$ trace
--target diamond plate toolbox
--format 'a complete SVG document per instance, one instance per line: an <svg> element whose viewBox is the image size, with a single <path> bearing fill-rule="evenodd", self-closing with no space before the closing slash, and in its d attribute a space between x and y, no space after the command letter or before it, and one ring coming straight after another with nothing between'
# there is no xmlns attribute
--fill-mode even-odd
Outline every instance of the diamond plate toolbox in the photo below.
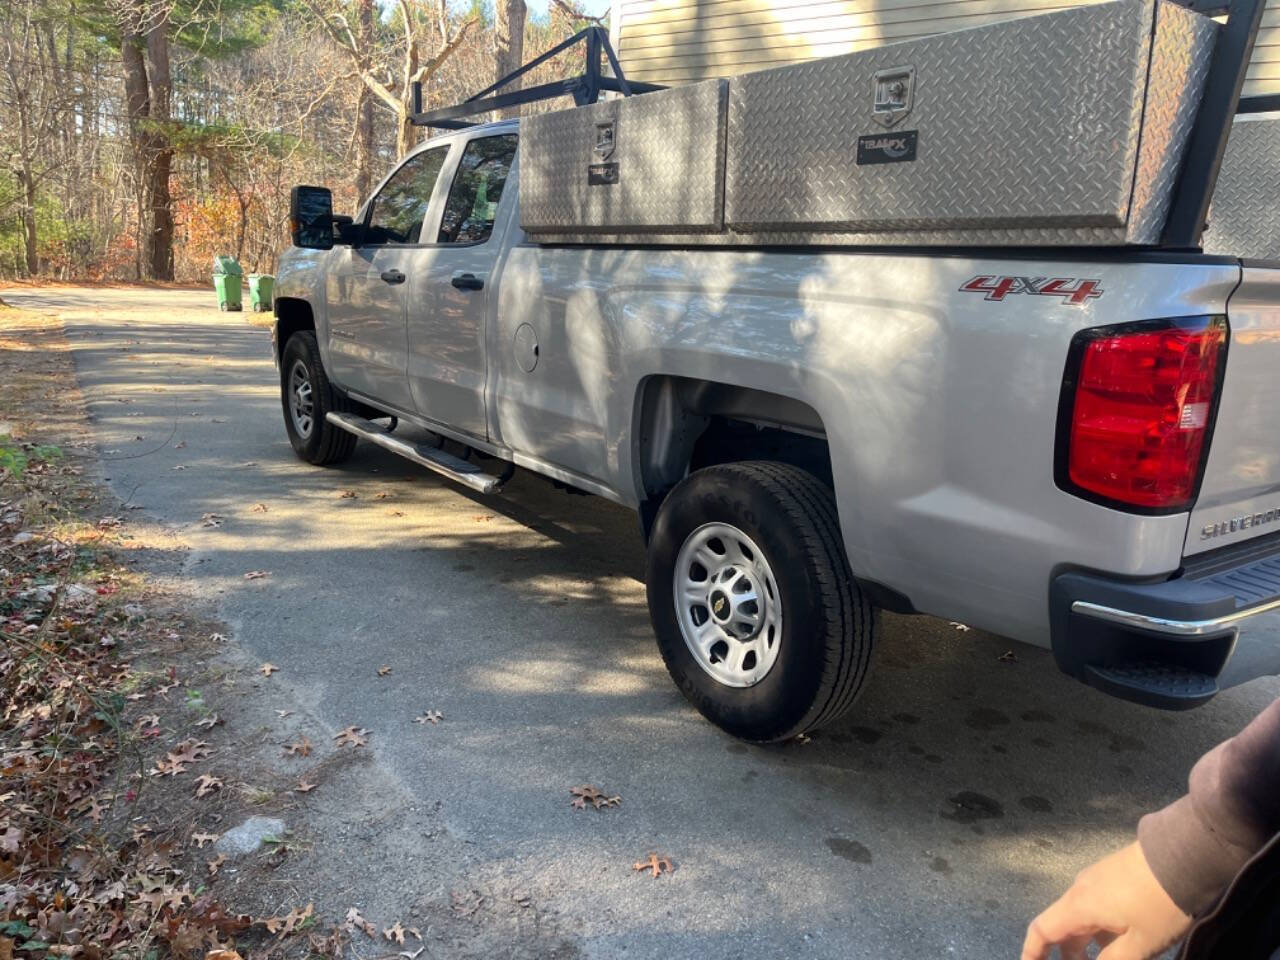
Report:
<svg viewBox="0 0 1280 960"><path fill-rule="evenodd" d="M1208 228L1202 240L1206 252L1260 259L1280 259L1280 118L1264 115L1245 115L1237 118L1233 124L1210 209Z"/></svg>
<svg viewBox="0 0 1280 960"><path fill-rule="evenodd" d="M727 84L715 81L525 119L521 161L521 224L539 242L878 245L1110 245L1158 243L1199 104L1219 27L1214 21L1166 0L1117 0L918 39L734 77Z"/></svg>
<svg viewBox="0 0 1280 960"><path fill-rule="evenodd" d="M522 228L531 233L552 231L573 234L632 233L680 233L717 232L723 229L723 180L727 81L713 80L642 95L522 119L519 193Z"/></svg>
<svg viewBox="0 0 1280 960"><path fill-rule="evenodd" d="M861 234L859 242L974 243L1140 243L1156 241L1201 94L1216 28L1212 21L1162 0L1123 0L970 29L737 77L730 82L725 221L735 232ZM909 136L912 150L901 162L864 163L858 155L866 143L892 145ZM884 111L883 77L903 77L894 111Z"/></svg>

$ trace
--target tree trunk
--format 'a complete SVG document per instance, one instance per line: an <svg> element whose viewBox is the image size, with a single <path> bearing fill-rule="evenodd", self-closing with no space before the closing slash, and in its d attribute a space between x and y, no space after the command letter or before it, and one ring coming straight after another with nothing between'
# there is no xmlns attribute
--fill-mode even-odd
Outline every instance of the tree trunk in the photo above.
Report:
<svg viewBox="0 0 1280 960"><path fill-rule="evenodd" d="M147 126L150 114L150 97L146 65L143 53L143 41L137 16L130 10L121 17L122 37L121 48L124 77L126 108L130 138L135 164L138 233L135 272L138 280L146 276L152 262L152 234L149 210L151 204L147 136Z"/></svg>
<svg viewBox="0 0 1280 960"><path fill-rule="evenodd" d="M402 102L396 112L397 135L396 148L398 158L404 158L414 147L417 143L417 129L411 122L411 104Z"/></svg>
<svg viewBox="0 0 1280 960"><path fill-rule="evenodd" d="M356 157L357 162L355 185L358 204L368 197L372 186L375 144L374 139L374 94L361 82L357 102ZM374 0L359 0L359 34L362 51L371 51L374 43Z"/></svg>
<svg viewBox="0 0 1280 960"><path fill-rule="evenodd" d="M22 212L23 238L26 269L28 276L35 277L39 271L39 261L37 243L36 202L36 189L34 176L28 167L20 176L24 202Z"/></svg>
<svg viewBox="0 0 1280 960"><path fill-rule="evenodd" d="M146 37L151 99L151 117L154 125L151 136L150 186L149 190L152 214L151 275L153 279L170 280L174 278L173 240L174 228L170 188L170 174L173 152L169 137L168 124L171 118L172 85L167 18L161 9L151 25Z"/></svg>
<svg viewBox="0 0 1280 960"><path fill-rule="evenodd" d="M526 8L524 0L495 0L495 23L494 32L495 82L523 65L523 45ZM499 117L519 117L519 107L509 107L496 112ZM518 80L500 90L498 94L517 91L523 84Z"/></svg>

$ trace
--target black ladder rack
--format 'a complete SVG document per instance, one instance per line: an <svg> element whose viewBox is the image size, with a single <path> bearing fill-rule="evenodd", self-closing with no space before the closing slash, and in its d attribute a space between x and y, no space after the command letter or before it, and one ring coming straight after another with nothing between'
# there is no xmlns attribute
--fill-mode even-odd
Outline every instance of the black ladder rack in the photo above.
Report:
<svg viewBox="0 0 1280 960"><path fill-rule="evenodd" d="M491 111L563 96L572 96L577 106L596 103L602 91L612 91L628 96L664 89L662 85L626 80L605 30L597 25L585 29L547 51L460 104L423 112L421 83L414 83L412 125L451 129L458 129L474 125L474 121L462 119ZM536 67L579 43L586 44L586 71L579 76L505 93L497 92ZM605 74L601 67L601 55L607 59L613 75Z"/></svg>

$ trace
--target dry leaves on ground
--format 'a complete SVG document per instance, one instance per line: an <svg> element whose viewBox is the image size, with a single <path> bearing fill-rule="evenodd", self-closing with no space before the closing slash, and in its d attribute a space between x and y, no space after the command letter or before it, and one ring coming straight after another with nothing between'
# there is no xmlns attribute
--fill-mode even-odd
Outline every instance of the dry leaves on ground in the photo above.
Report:
<svg viewBox="0 0 1280 960"><path fill-rule="evenodd" d="M377 937L378 933L376 926L364 918L358 908L353 907L348 910L342 927L349 932L360 931L371 937Z"/></svg>
<svg viewBox="0 0 1280 960"><path fill-rule="evenodd" d="M223 786L223 782L220 778L207 774L203 774L197 780L197 788L195 794L196 798L203 798L216 791L221 790Z"/></svg>
<svg viewBox="0 0 1280 960"><path fill-rule="evenodd" d="M309 919L314 916L314 904L309 903L306 908L296 908L283 917L273 917L255 921L267 929L268 933L277 934L282 938L294 932Z"/></svg>
<svg viewBox="0 0 1280 960"><path fill-rule="evenodd" d="M258 669L264 676L269 677L275 672L276 672L280 669L272 663L265 663Z"/></svg>
<svg viewBox="0 0 1280 960"><path fill-rule="evenodd" d="M655 853L649 853L646 859L633 863L633 871L650 871L653 878L658 878L661 873L671 873L674 869L672 862L668 856Z"/></svg>
<svg viewBox="0 0 1280 960"><path fill-rule="evenodd" d="M358 499L358 494L353 490L341 490L338 495L340 499Z"/></svg>
<svg viewBox="0 0 1280 960"><path fill-rule="evenodd" d="M368 741L367 737L370 732L366 729L355 726L351 726L341 731L333 737L339 747L350 745L354 747L360 747L366 745Z"/></svg>
<svg viewBox="0 0 1280 960"><path fill-rule="evenodd" d="M308 793L316 788L317 784L303 779L298 781L298 783L293 792L302 793Z"/></svg>
<svg viewBox="0 0 1280 960"><path fill-rule="evenodd" d="M384 929L382 932L385 939L396 943L403 946L405 939L405 931L400 921L397 921L392 927Z"/></svg>
<svg viewBox="0 0 1280 960"><path fill-rule="evenodd" d="M284 749L284 755L291 755L307 757L311 754L313 746L305 736L298 742L287 745Z"/></svg>
<svg viewBox="0 0 1280 960"><path fill-rule="evenodd" d="M223 516L215 513L207 512L202 515L201 520L203 526L213 528L220 527L224 520Z"/></svg>
<svg viewBox="0 0 1280 960"><path fill-rule="evenodd" d="M265 513L269 510L268 506L264 503L255 503L252 508L252 512L261 513Z"/></svg>
<svg viewBox="0 0 1280 960"><path fill-rule="evenodd" d="M219 838L221 834L209 833L204 833L198 832L191 835L191 840L196 844L197 848L202 848L211 843L216 842Z"/></svg>
<svg viewBox="0 0 1280 960"><path fill-rule="evenodd" d="M570 792L573 797L571 801L571 806L576 809L584 809L589 802L597 811L606 807L621 805L621 796L609 796L598 788L588 784L570 788Z"/></svg>
<svg viewBox="0 0 1280 960"><path fill-rule="evenodd" d="M382 666L377 669L376 674L380 677L384 677L390 675L392 672L392 667L388 666Z"/></svg>
<svg viewBox="0 0 1280 960"><path fill-rule="evenodd" d="M442 712L434 710L427 710L424 714L414 719L413 723L420 724L430 723L435 725L445 718Z"/></svg>
<svg viewBox="0 0 1280 960"><path fill-rule="evenodd" d="M256 580L270 577L271 575L270 571L264 570L254 570L248 572L243 575L243 579L248 580Z"/></svg>

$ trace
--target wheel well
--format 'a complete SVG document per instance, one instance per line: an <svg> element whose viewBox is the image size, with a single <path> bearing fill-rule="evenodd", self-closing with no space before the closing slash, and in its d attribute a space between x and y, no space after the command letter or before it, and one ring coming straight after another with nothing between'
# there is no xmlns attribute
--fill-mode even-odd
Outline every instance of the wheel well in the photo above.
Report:
<svg viewBox="0 0 1280 960"><path fill-rule="evenodd" d="M315 331L314 316L310 305L307 301L296 298L276 298L275 304L277 361L282 358L285 345L293 334L306 330Z"/></svg>
<svg viewBox="0 0 1280 960"><path fill-rule="evenodd" d="M664 495L688 473L711 465L757 459L772 460L792 464L812 474L827 486L832 486L832 471L825 427L817 411L802 401L766 391L717 382L678 377L651 377L641 385L635 455L643 493L641 516L646 536Z"/></svg>

